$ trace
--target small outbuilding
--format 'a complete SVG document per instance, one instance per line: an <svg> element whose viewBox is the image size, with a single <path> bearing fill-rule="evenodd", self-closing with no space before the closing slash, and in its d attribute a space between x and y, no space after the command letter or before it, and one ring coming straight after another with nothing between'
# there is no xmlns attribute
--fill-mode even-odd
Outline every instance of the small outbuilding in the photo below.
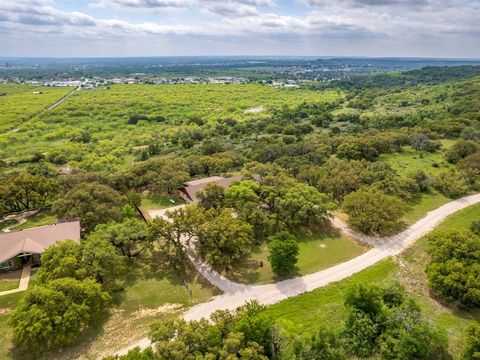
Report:
<svg viewBox="0 0 480 360"><path fill-rule="evenodd" d="M0 233L0 270L8 270L16 267L28 261L33 261L33 263L39 263L40 255L50 246L58 242L68 240L80 241L80 222L76 220L22 230L3 233Z"/></svg>

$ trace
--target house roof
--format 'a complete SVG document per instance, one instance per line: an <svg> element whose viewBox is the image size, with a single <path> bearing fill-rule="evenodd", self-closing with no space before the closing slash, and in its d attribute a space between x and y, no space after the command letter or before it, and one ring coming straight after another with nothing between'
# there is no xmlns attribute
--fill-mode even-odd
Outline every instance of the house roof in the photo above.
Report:
<svg viewBox="0 0 480 360"><path fill-rule="evenodd" d="M212 183L216 183L224 188L228 188L232 183L237 181L241 181L243 177L242 175L236 175L236 176L225 178L218 176L216 176L195 180L184 183L184 187L181 189L189 198L193 202L197 201L197 193L205 188L208 184Z"/></svg>
<svg viewBox="0 0 480 360"><path fill-rule="evenodd" d="M79 241L80 239L80 221L75 221L60 223L22 230L4 233L0 233L0 263L8 260L22 253L31 253L40 254L48 247L58 242L69 239Z"/></svg>

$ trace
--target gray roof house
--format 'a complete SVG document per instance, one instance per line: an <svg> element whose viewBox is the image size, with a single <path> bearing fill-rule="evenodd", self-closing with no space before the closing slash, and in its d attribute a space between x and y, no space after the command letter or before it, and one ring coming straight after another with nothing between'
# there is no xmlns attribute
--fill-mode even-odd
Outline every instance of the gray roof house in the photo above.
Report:
<svg viewBox="0 0 480 360"><path fill-rule="evenodd" d="M77 219L76 221L65 222L17 231L0 233L0 268L6 269L11 267L13 258L20 256L35 255L39 255L43 253L47 247L61 241L69 239L76 241L80 241L80 223Z"/></svg>
<svg viewBox="0 0 480 360"><path fill-rule="evenodd" d="M208 184L215 183L221 186L226 189L233 183L239 181L243 179L243 175L238 175L226 178L219 176L214 176L191 181L185 182L183 187L179 189L179 194L182 199L189 203L198 201L197 193L205 188Z"/></svg>

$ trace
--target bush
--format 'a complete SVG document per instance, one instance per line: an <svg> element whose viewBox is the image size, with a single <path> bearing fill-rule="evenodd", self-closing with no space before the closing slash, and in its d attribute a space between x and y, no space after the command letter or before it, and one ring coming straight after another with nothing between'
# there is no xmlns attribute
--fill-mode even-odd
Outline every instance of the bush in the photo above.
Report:
<svg viewBox="0 0 480 360"><path fill-rule="evenodd" d="M455 198L463 195L467 193L468 188L464 180L459 174L447 171L444 171L436 176L433 180L433 187L438 191L444 195L448 197Z"/></svg>
<svg viewBox="0 0 480 360"><path fill-rule="evenodd" d="M296 270L296 264L298 260L299 246L295 238L287 232L281 232L276 234L274 240L269 243L269 253L268 260L270 261L273 272L279 276L286 275Z"/></svg>
<svg viewBox="0 0 480 360"><path fill-rule="evenodd" d="M363 188L346 196L342 207L349 216L349 221L352 226L367 234L376 234L385 232L392 228L400 218L404 210L404 204L400 199L394 196L388 195L379 190L371 188Z"/></svg>
<svg viewBox="0 0 480 360"><path fill-rule="evenodd" d="M465 345L462 358L465 360L476 360L480 359L480 325L478 322L474 322L466 329L465 336Z"/></svg>
<svg viewBox="0 0 480 360"><path fill-rule="evenodd" d="M359 357L371 357L391 360L410 359L450 359L447 351L448 343L445 334L429 324L423 317L419 307L414 300L406 298L404 289L399 285L393 285L382 288L370 285L357 285L348 290L345 299L345 305L349 312L341 336L346 349L349 353Z"/></svg>
<svg viewBox="0 0 480 360"><path fill-rule="evenodd" d="M426 270L430 287L434 290L437 295L449 301L456 302L465 307L476 308L480 307L480 237L470 232L451 231L430 236L429 239L430 245L429 250L431 258Z"/></svg>
<svg viewBox="0 0 480 360"><path fill-rule="evenodd" d="M89 325L97 320L97 316L111 297L100 289L100 285L91 279L81 281L70 278L62 278L50 282L44 286L38 286L28 291L26 295L12 315L10 322L13 328L15 342L21 347L30 350L48 349L62 346L71 342Z"/></svg>
<svg viewBox="0 0 480 360"><path fill-rule="evenodd" d="M473 221L470 226L470 230L474 233L478 235L480 235L480 220L476 220L478 221Z"/></svg>
<svg viewBox="0 0 480 360"><path fill-rule="evenodd" d="M474 142L470 141L460 140L453 145L447 152L447 160L452 163L456 163L462 159L477 152L478 148Z"/></svg>

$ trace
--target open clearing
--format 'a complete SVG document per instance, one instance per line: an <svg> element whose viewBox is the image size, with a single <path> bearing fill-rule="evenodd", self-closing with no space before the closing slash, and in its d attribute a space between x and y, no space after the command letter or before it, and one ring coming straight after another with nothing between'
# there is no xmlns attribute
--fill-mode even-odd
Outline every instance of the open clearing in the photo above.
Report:
<svg viewBox="0 0 480 360"><path fill-rule="evenodd" d="M322 231L312 234L297 234L296 236L299 246L299 253L297 267L297 272L291 276L299 276L304 275L318 271L348 260L357 256L367 251L366 247L355 240L345 235L340 233L334 229L330 229L330 231ZM260 246L256 247L250 258L243 262L227 276L231 279L242 283L251 284L262 284L271 283L280 280L274 274L268 259L269 252L268 245L264 243Z"/></svg>

